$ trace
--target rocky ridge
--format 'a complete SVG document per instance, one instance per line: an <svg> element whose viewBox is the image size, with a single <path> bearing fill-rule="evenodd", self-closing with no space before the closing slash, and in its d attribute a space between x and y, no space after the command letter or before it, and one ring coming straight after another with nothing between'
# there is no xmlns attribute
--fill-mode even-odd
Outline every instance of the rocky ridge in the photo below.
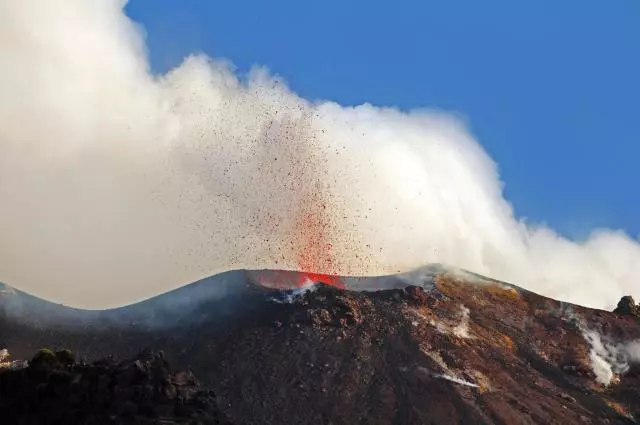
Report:
<svg viewBox="0 0 640 425"><path fill-rule="evenodd" d="M71 327L28 322L5 315L0 328L0 341L18 356L36 346L67 347L91 359L108 352L123 359L144 348L164 351L166 359L182 368L190 368L202 382L216 392L219 409L235 424L564 424L633 424L640 415L640 321L626 310L606 311L590 309L553 300L505 283L468 274L441 272L384 290L352 291L321 284L291 291L265 288L246 281L238 298L201 298L197 308L160 327L140 326L130 314L126 323L105 328L83 325L81 315ZM217 313L223 306L235 314L222 317ZM181 292L181 300L188 299L188 287ZM169 297L162 304L171 304Z"/></svg>

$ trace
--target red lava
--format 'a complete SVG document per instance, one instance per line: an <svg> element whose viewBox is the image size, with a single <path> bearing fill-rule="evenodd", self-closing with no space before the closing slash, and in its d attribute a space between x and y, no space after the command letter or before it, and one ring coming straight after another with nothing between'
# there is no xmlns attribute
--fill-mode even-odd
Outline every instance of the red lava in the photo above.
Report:
<svg viewBox="0 0 640 425"><path fill-rule="evenodd" d="M330 226L326 214L326 204L322 203L319 208L315 209L311 212L304 213L299 221L297 222L295 235L300 239L296 245L297 251L297 261L300 272L301 272L298 284L300 286L304 285L308 279L314 282L320 282L342 288L345 286L336 275L333 258L332 245L327 234ZM317 273L321 270L327 270L333 274Z"/></svg>
<svg viewBox="0 0 640 425"><path fill-rule="evenodd" d="M336 277L339 273L334 257L332 239L336 234L335 224L330 220L333 215L331 195L325 184L326 171L323 166L328 161L325 153L315 139L312 132L304 133L308 128L301 124L309 123L304 121L294 123L299 132L293 135L306 142L298 145L284 144L278 157L283 159L288 171L287 183L284 189L292 195L295 218L288 235L287 248L292 250L291 254L297 266L298 273L267 273L259 279L266 286L285 288L298 288L307 284L309 280L313 282L320 282L337 287L344 288L343 282ZM289 137L288 131L285 135Z"/></svg>
<svg viewBox="0 0 640 425"><path fill-rule="evenodd" d="M311 273L300 271L269 270L259 272L257 276L252 277L258 284L265 287L285 290L290 289L300 288L312 282L319 282L340 288L344 288L344 285L338 277L332 275L315 273Z"/></svg>
<svg viewBox="0 0 640 425"><path fill-rule="evenodd" d="M327 209L326 204L316 198L305 206L302 210L291 234L291 245L295 251L295 255L298 268L298 272L275 271L263 272L258 278L258 283L263 286L281 289L301 288L310 282L318 282L344 289L344 283L337 275L333 257L333 248L329 238L332 229L326 213Z"/></svg>

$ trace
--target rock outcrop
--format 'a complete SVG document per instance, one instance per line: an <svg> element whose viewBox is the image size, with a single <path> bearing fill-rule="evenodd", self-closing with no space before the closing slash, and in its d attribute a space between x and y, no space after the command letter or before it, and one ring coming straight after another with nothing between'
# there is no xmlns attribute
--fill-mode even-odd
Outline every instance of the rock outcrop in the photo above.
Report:
<svg viewBox="0 0 640 425"><path fill-rule="evenodd" d="M617 308L613 311L618 314L629 315L637 317L640 317L640 306L636 305L635 301L634 301L633 297L629 296L624 296L618 303Z"/></svg>
<svg viewBox="0 0 640 425"><path fill-rule="evenodd" d="M24 369L0 371L0 423L8 425L89 424L230 424L216 406L215 393L202 389L192 372L174 372L164 358L163 353L144 352L132 360L117 363L111 359L100 360L90 364L76 363L72 353L66 349L55 353L45 348L38 352Z"/></svg>

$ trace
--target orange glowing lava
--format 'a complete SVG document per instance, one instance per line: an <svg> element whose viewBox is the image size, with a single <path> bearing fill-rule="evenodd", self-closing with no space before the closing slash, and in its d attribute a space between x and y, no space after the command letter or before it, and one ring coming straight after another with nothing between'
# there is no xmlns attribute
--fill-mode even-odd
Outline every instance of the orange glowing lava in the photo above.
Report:
<svg viewBox="0 0 640 425"><path fill-rule="evenodd" d="M316 282L320 282L337 287L344 288L343 282L337 277L333 255L333 247L330 240L331 224L327 214L327 204L314 196L315 201L311 202L308 209L299 215L294 232L297 262L300 272L299 285L304 285L307 279ZM323 270L326 273L318 273Z"/></svg>
<svg viewBox="0 0 640 425"><path fill-rule="evenodd" d="M290 237L290 245L294 251L298 268L298 272L270 270L261 272L257 278L260 285L267 287L281 289L291 289L300 288L311 283L319 282L340 288L346 287L341 279L337 277L333 256L333 249L330 239L332 229L326 213L326 204L318 201L315 196L313 201L307 202L301 210Z"/></svg>
<svg viewBox="0 0 640 425"><path fill-rule="evenodd" d="M331 219L335 214L335 206L329 186L325 166L329 159L326 152L315 137L312 124L313 114L303 113L301 117L291 117L292 125L288 126L286 117L282 119L282 133L276 136L287 139L295 136L295 140L301 140L305 143L286 143L278 144L278 164L285 164L288 178L283 190L290 198L291 211L294 216L293 222L287 222L287 245L283 247L296 263L298 272L270 272L263 274L260 279L265 286L284 288L298 288L312 282L319 282L342 288L345 284L335 276L339 274L333 251L332 241L336 240L337 231L335 224Z"/></svg>

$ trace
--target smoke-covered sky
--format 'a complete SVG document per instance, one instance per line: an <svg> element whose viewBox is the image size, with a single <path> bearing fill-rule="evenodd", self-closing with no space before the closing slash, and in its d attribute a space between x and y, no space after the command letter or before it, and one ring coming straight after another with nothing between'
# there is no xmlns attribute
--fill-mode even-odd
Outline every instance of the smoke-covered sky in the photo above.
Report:
<svg viewBox="0 0 640 425"><path fill-rule="evenodd" d="M399 107L405 110L426 106L464 114L475 136L499 166L507 199L513 203L517 215L535 222L544 222L568 237L582 239L598 227L624 228L633 236L640 235L640 200L630 196L632 182L639 181L640 131L636 102L640 97L640 1L630 0L611 2L575 0L514 2L507 0L396 1L392 6L385 0L326 0L319 2L244 0L223 3L200 0L132 0L127 6L127 13L146 26L152 67L160 73L180 63L184 56L196 50L231 59L241 71L258 62L285 76L293 90L306 99L329 99L348 106L368 102Z"/></svg>
<svg viewBox="0 0 640 425"><path fill-rule="evenodd" d="M200 55L190 56L165 74L152 73L142 30L123 13L124 0L46 2L39 0L0 1L0 280L28 292L69 305L96 308L128 304L220 271L235 268L288 268L335 274L376 274L403 271L432 262L446 263L517 284L549 296L596 307L610 308L622 294L640 295L640 243L621 231L597 230L580 244L560 236L550 228L521 223L505 198L497 166L462 122L452 114L418 109L407 112L366 104L354 107L306 100L290 90L283 79L258 66L240 77L229 62Z"/></svg>

